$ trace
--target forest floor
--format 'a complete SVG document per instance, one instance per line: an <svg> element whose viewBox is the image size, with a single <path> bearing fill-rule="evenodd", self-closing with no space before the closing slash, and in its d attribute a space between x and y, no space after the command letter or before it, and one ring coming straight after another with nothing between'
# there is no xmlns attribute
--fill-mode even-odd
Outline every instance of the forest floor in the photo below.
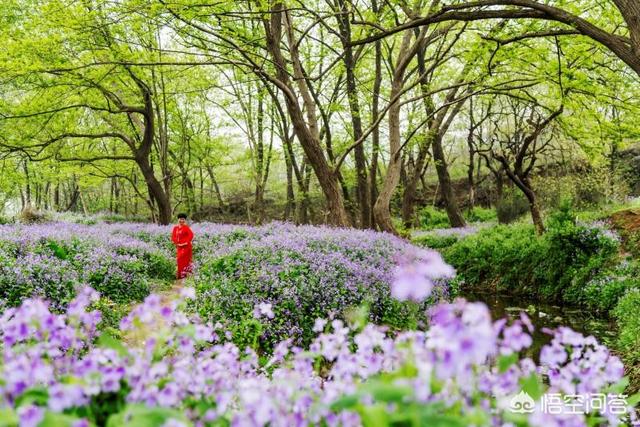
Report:
<svg viewBox="0 0 640 427"><path fill-rule="evenodd" d="M640 231L640 208L632 208L614 212L610 217L612 222L616 229L623 231L627 233L634 233Z"/></svg>
<svg viewBox="0 0 640 427"><path fill-rule="evenodd" d="M623 256L638 256L640 237L640 208L630 208L613 212L609 217L611 223L622 239L621 249L625 252L620 254Z"/></svg>

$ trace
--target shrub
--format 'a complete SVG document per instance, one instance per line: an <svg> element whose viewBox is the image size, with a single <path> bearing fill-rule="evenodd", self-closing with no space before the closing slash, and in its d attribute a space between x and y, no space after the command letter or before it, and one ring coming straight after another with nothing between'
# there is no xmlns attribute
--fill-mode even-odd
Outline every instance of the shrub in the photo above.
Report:
<svg viewBox="0 0 640 427"><path fill-rule="evenodd" d="M174 261L163 254L156 252L151 252L149 253L143 253L142 259L145 265L144 271L148 277L154 278L167 281L174 279L176 267Z"/></svg>
<svg viewBox="0 0 640 427"><path fill-rule="evenodd" d="M584 165L587 167L580 168L563 176L551 175L546 176L542 175L533 178L533 184L540 203L543 209L554 209L561 205L563 200L570 199L574 201L575 206L581 209L598 207L606 203L624 200L625 196L630 192L629 185L616 173L612 173L608 166L603 165L594 167Z"/></svg>
<svg viewBox="0 0 640 427"><path fill-rule="evenodd" d="M461 240L442 250L446 260L455 267L461 280L471 287L494 287L504 292L538 297L552 301L580 302L584 298L583 291L584 285L613 264L616 259L618 244L603 228L580 225L557 217L549 221L547 232L542 236L536 236L532 225L499 226L489 229L481 230L476 234Z"/></svg>
<svg viewBox="0 0 640 427"><path fill-rule="evenodd" d="M442 210L436 208L432 206L425 206L420 209L418 213L420 224L422 229L427 229L427 230L439 228L446 228L450 227L450 223L447 214Z"/></svg>
<svg viewBox="0 0 640 427"><path fill-rule="evenodd" d="M457 235L452 235L442 236L430 234L426 234L415 238L413 240L414 243L420 246L426 247L434 249L441 249L449 247L456 243L459 239Z"/></svg>
<svg viewBox="0 0 640 427"><path fill-rule="evenodd" d="M606 313L614 309L622 296L630 289L640 289L640 265L636 262L629 262L625 261L612 269L606 271L589 281L575 299L584 305ZM576 285L575 290L579 289Z"/></svg>
<svg viewBox="0 0 640 427"><path fill-rule="evenodd" d="M493 221L497 220L497 214L495 209L487 208L479 206L475 206L470 210L465 211L464 214L465 217L468 222L486 222Z"/></svg>
<svg viewBox="0 0 640 427"><path fill-rule="evenodd" d="M107 297L100 296L100 298L91 304L91 309L98 310L101 312L101 322L99 326L101 330L105 331L112 336L119 338L121 337L120 324L121 320L129 313L131 306L126 304L116 303Z"/></svg>
<svg viewBox="0 0 640 427"><path fill-rule="evenodd" d="M496 215L499 222L505 224L513 222L529 212L529 202L519 189L507 189L502 196L496 203Z"/></svg>
<svg viewBox="0 0 640 427"><path fill-rule="evenodd" d="M79 281L77 272L68 261L59 259L50 254L28 253L23 256L14 257L0 251L0 297L7 306L18 306L24 299L36 296L50 300L55 310L62 310L75 294L75 288Z"/></svg>
<svg viewBox="0 0 640 427"><path fill-rule="evenodd" d="M418 214L420 221L421 229L427 230L438 229L445 229L450 227L450 223L446 211L430 206L425 206L419 210ZM477 206L462 213L467 222L486 222L496 220L496 213L494 209Z"/></svg>
<svg viewBox="0 0 640 427"><path fill-rule="evenodd" d="M565 301L572 303L580 303L580 295L584 290L584 284L588 282L617 261L619 242L611 235L609 231L598 226L578 225L569 221L549 223L549 230L543 237L546 242L547 255L538 270L539 280L543 283L542 290L543 296L554 298L559 295L563 295Z"/></svg>
<svg viewBox="0 0 640 427"><path fill-rule="evenodd" d="M630 367L631 387L631 391L637 391L640 387L640 315L640 289L636 288L629 291L622 297L613 312L619 331L616 346L617 350L622 354L626 366Z"/></svg>
<svg viewBox="0 0 640 427"><path fill-rule="evenodd" d="M102 294L115 302L124 303L135 301L140 301L149 294L149 285L144 262L135 256L117 254L103 248L94 248L90 251L76 256L73 261L81 272L83 280Z"/></svg>

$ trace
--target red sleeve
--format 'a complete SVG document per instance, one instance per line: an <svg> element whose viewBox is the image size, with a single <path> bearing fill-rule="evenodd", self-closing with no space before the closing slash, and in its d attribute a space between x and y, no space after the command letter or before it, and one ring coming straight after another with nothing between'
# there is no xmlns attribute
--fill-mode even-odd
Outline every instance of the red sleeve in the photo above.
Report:
<svg viewBox="0 0 640 427"><path fill-rule="evenodd" d="M188 225L187 227L187 232L186 243L191 243L194 236L194 234L190 227Z"/></svg>
<svg viewBox="0 0 640 427"><path fill-rule="evenodd" d="M174 226L172 230L172 241L174 244L178 244L177 233L177 226Z"/></svg>

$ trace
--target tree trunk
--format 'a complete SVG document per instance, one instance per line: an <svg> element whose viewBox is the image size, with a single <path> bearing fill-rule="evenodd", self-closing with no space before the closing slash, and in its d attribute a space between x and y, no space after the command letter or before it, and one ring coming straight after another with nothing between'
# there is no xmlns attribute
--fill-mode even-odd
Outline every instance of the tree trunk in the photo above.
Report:
<svg viewBox="0 0 640 427"><path fill-rule="evenodd" d="M298 183L299 185L299 194L301 195L301 199L300 203L297 203L298 209L297 216L296 214L298 224L309 224L309 209L310 205L309 194L310 176L308 163L304 162L301 169L302 169L301 179Z"/></svg>
<svg viewBox="0 0 640 427"><path fill-rule="evenodd" d="M128 69L130 75L138 87L144 102L144 109L143 114L144 120L141 125L143 132L141 143L136 149L133 149L135 160L146 182L150 198L150 206L153 206L154 200L157 205L158 222L163 225L170 224L172 217L172 212L170 196L168 189L163 187L160 181L156 178L151 161L151 154L155 133L155 114L151 91L149 87L130 70ZM140 123L138 119L134 120L131 112L130 116L134 122ZM166 176L162 178L166 185ZM162 168L160 172L165 172Z"/></svg>
<svg viewBox="0 0 640 427"><path fill-rule="evenodd" d="M140 159L135 159L138 165L148 187L149 194L157 204L158 222L163 225L167 225L171 222L172 214L171 203L161 184L156 178L149 162L147 158Z"/></svg>
<svg viewBox="0 0 640 427"><path fill-rule="evenodd" d="M284 156L286 169L287 182L286 187L286 203L283 218L285 221L290 219L292 215L296 210L295 203L295 198L293 178L293 168L292 161L289 156L288 150L285 148L284 152Z"/></svg>
<svg viewBox="0 0 640 427"><path fill-rule="evenodd" d="M326 200L330 223L337 226L349 226L349 220L345 209L340 186L336 175L328 163L318 137L317 121L314 116L313 102L308 92L304 90L305 81L304 76L300 74L299 58L295 58L297 51L294 43L289 46L294 64L294 71L307 111L308 124L306 123L296 95L291 84L287 67L287 62L282 54L280 46L282 35L283 4L279 2L274 5L269 21L265 18L264 23L268 50L275 64L277 78L275 82L284 94L286 106L296 135L305 153L307 159L314 171Z"/></svg>
<svg viewBox="0 0 640 427"><path fill-rule="evenodd" d="M402 217L405 228L410 228L416 224L415 211L415 205L418 198L418 184L423 176L429 163L426 160L427 149L421 147L416 162L413 173L409 176L404 190L402 204Z"/></svg>
<svg viewBox="0 0 640 427"><path fill-rule="evenodd" d="M400 179L401 159L400 153L401 147L400 122L400 111L401 107L400 102L396 101L388 110L389 124L389 138L390 156L382 188L373 207L374 216L376 223L382 231L398 234L392 222L390 210L390 205L391 199ZM403 83L404 70L400 70L394 77L392 84L390 95L390 99L394 99L399 94L402 89ZM411 36L408 32L403 39L401 52L407 49L409 40Z"/></svg>
<svg viewBox="0 0 640 427"><path fill-rule="evenodd" d="M220 208L224 209L225 206L224 203L219 186L214 174L213 169L210 165L206 164L206 169L210 178L212 182L213 189L218 202Z"/></svg>
<svg viewBox="0 0 640 427"><path fill-rule="evenodd" d="M264 181L263 177L264 169L264 99L262 92L259 92L258 94L257 127L255 138L256 151L255 156L255 180L254 203L254 208L256 215L255 222L259 224L263 222L264 212L263 200L264 198Z"/></svg>
<svg viewBox="0 0 640 427"><path fill-rule="evenodd" d="M379 126L376 125L372 133L372 149L369 176L369 200L371 204L377 199L378 195L377 181L378 171L379 135L380 135ZM380 41L375 41L375 73L372 98L372 123L377 120L379 113L379 101L382 77L381 70L381 62L382 54ZM371 208L369 222L372 228L376 228L375 217ZM373 0L372 5L374 12L377 12L377 2Z"/></svg>
<svg viewBox="0 0 640 427"><path fill-rule="evenodd" d="M468 202L469 204L469 210L473 209L475 205L475 201L476 193L474 176L475 170L475 152L473 147L472 138L471 134L470 134L467 141L468 145L468 149L469 161L467 171L467 176L469 188Z"/></svg>
<svg viewBox="0 0 640 427"><path fill-rule="evenodd" d="M373 210L376 223L382 231L398 234L392 222L390 208L391 199L400 179L401 165L401 151L400 116L401 104L398 98L403 88L405 70L411 60L415 55L426 31L424 28L414 43L410 48L411 32L406 32L403 38L393 76L390 95L390 99L395 99L388 111L389 121L389 148L390 155L383 186L376 200Z"/></svg>
<svg viewBox="0 0 640 427"><path fill-rule="evenodd" d="M353 140L358 141L363 135L361 115L358 97L356 80L354 71L355 63L352 46L350 45L351 37L350 17L345 0L339 0L340 12L337 16L339 25L344 53L342 57L346 72L346 88L351 114L353 133ZM358 204L360 215L360 228L371 228L371 219L369 194L367 188L367 175L364 148L364 144L359 144L354 148L354 152L356 171L356 191Z"/></svg>
<svg viewBox="0 0 640 427"><path fill-rule="evenodd" d="M432 143L433 155L436 170L438 177L441 194L450 223L452 227L463 227L467 225L460 211L456 200L447 166L442 144L442 136L437 134Z"/></svg>
<svg viewBox="0 0 640 427"><path fill-rule="evenodd" d="M521 180L524 186L520 187L523 192L527 198L532 219L537 235L542 235L545 231L544 224L535 192L534 192L528 179L525 178Z"/></svg>
<svg viewBox="0 0 640 427"><path fill-rule="evenodd" d="M57 181L54 190L54 208L57 212L60 208L60 186L59 181Z"/></svg>
<svg viewBox="0 0 640 427"><path fill-rule="evenodd" d="M26 181L25 190L25 201L24 205L28 207L31 207L31 185L30 174L28 168L27 162L26 159L23 163L23 169L25 176L25 183Z"/></svg>

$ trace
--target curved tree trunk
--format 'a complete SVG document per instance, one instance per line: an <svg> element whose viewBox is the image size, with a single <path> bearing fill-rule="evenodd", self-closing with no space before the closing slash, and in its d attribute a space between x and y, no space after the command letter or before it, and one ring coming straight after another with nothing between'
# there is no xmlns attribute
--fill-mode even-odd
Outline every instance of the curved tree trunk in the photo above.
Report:
<svg viewBox="0 0 640 427"><path fill-rule="evenodd" d="M148 158L144 157L145 158L136 158L136 162L139 167L147 185L150 194L157 205L158 222L163 225L170 224L172 215L171 203L161 184L156 178Z"/></svg>
<svg viewBox="0 0 640 427"><path fill-rule="evenodd" d="M394 192L400 180L401 164L401 159L400 152L401 148L400 137L400 103L396 101L389 109L389 136L390 156L383 185L373 208L374 217L377 224L382 231L398 234L392 222L390 210L390 202ZM402 90L402 75L393 80L390 98L393 99Z"/></svg>
<svg viewBox="0 0 640 427"><path fill-rule="evenodd" d="M447 166L443 148L442 145L442 136L437 134L433 141L432 146L433 155L435 166L439 181L441 194L450 223L452 227L464 227L466 223L461 213L456 200Z"/></svg>
<svg viewBox="0 0 640 427"><path fill-rule="evenodd" d="M265 18L264 22L268 50L275 64L277 79L273 81L284 94L285 102L295 133L305 153L307 159L314 171L326 200L329 223L338 226L349 226L349 221L343 199L342 191L336 175L326 159L320 142L317 122L314 112L313 100L305 87L306 81L302 73L295 42L290 40L291 58L294 64L294 72L305 106L309 123L305 122L303 111L299 104L287 70L287 61L283 56L280 44L282 37L282 26L285 15L283 3L279 2L273 5L272 12L269 19ZM291 35L293 31L289 28Z"/></svg>
<svg viewBox="0 0 640 427"><path fill-rule="evenodd" d="M411 32L406 32L403 38L395 68L391 88L390 99L395 100L391 105L388 111L389 121L389 147L390 155L383 186L377 198L373 208L375 222L382 231L398 234L391 220L390 205L391 199L400 179L401 169L401 153L400 116L401 104L398 98L403 88L405 71L410 61L415 55L420 44L424 37L426 29L423 29L410 49Z"/></svg>

